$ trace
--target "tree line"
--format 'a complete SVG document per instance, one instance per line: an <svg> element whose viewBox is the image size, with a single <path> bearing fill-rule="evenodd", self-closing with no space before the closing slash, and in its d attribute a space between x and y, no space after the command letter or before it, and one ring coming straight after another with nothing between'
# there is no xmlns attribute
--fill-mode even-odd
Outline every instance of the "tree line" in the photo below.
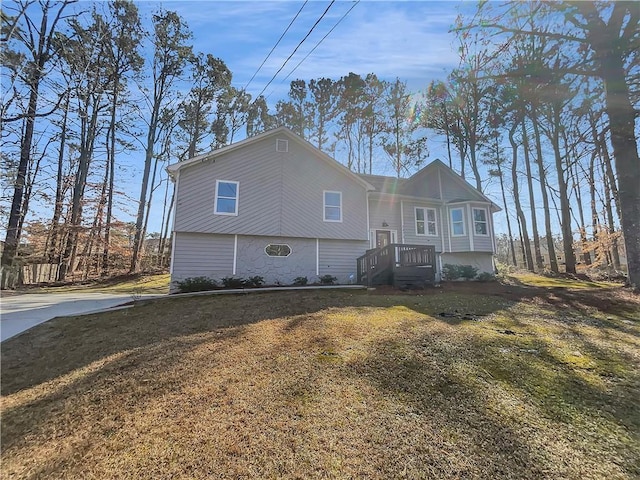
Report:
<svg viewBox="0 0 640 480"><path fill-rule="evenodd" d="M284 124L355 172L375 174L388 167L399 177L414 173L437 143L450 166L480 190L495 194L505 213L512 262L534 270L560 270L557 259L560 253L567 272L576 272L576 250L584 263L620 269L620 251L626 251L631 283L640 284L640 170L635 133L638 99L638 13L629 2L516 2L503 5L480 3L473 17L460 16L454 28L460 64L444 81L433 81L421 92L411 92L404 80L382 80L375 74L346 73L343 77L292 80L288 94L270 109L265 96L255 98L232 84L232 73L221 58L193 51L191 31L176 11L158 10L152 17L150 31L145 31L135 3L117 0L80 10L74 1L24 0L2 11L3 75L6 86L1 104L4 183L11 195L2 263L4 270L19 263L20 238L31 228L40 232L42 262L60 265L56 279L63 282L70 273L109 275L124 268L132 272L140 270L153 200L162 199L162 217L153 262L166 262L174 197L163 167ZM133 151L140 159L140 195L131 199L116 183ZM29 213L32 202L50 205L39 217ZM556 225L560 230L563 252L556 252ZM123 222L131 214L136 222Z"/></svg>

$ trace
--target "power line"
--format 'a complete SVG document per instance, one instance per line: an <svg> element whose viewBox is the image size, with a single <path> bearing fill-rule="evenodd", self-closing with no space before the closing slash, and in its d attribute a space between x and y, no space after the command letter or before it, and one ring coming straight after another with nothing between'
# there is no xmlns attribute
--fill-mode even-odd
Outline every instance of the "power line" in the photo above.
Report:
<svg viewBox="0 0 640 480"><path fill-rule="evenodd" d="M264 65L275 49L279 44L299 15L308 2L308 0L305 1L287 27L268 54L263 61L244 88L245 92L260 70Z"/></svg>
<svg viewBox="0 0 640 480"><path fill-rule="evenodd" d="M357 0L352 6L338 21L327 33L307 54L294 68L280 83L281 84L285 82L297 69L315 50L332 32L344 19L355 7L362 0ZM272 92L266 97L268 98L273 92Z"/></svg>
<svg viewBox="0 0 640 480"><path fill-rule="evenodd" d="M282 70L286 65L299 48L311 34L315 28L325 16L331 7L335 2L335 0L332 0L331 2L320 17L314 24L304 38L302 39L282 65L265 86L260 93L256 98L259 98Z"/></svg>

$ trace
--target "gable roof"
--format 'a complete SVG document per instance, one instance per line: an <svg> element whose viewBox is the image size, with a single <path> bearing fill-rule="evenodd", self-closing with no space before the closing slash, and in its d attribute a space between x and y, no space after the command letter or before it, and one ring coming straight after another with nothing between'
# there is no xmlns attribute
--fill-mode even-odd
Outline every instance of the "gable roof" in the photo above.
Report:
<svg viewBox="0 0 640 480"><path fill-rule="evenodd" d="M166 169L173 180L178 175L179 171L185 168L199 165L206 161L262 141L270 137L281 136L285 136L307 150L318 158L360 184L368 190L375 190L375 187L359 176L296 134L286 127L279 127L274 129L206 153L199 155L187 160L169 165Z"/></svg>
<svg viewBox="0 0 640 480"><path fill-rule="evenodd" d="M494 202L470 184L440 160L435 159L410 177L406 179L388 176L361 174L357 174L362 178L375 187L375 191L381 193L411 196L411 188L417 184L423 177L434 174L435 171L439 170L449 177L453 181L464 187L474 198L457 199L446 203L468 202L477 199L477 201L489 203L497 211L502 210Z"/></svg>

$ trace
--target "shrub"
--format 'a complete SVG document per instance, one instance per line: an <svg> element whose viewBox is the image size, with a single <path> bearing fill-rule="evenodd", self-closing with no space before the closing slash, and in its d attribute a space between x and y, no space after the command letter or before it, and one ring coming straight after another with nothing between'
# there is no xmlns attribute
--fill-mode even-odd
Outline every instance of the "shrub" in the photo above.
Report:
<svg viewBox="0 0 640 480"><path fill-rule="evenodd" d="M261 287L265 282L264 278L261 276L253 276L248 279L245 283L246 286L251 287Z"/></svg>
<svg viewBox="0 0 640 480"><path fill-rule="evenodd" d="M458 265L450 264L444 264L442 271L442 275L444 280L455 280L461 277Z"/></svg>
<svg viewBox="0 0 640 480"><path fill-rule="evenodd" d="M463 265L445 264L442 269L443 279L446 280L456 280L462 278L470 280L476 277L478 270L477 268L471 265Z"/></svg>
<svg viewBox="0 0 640 480"><path fill-rule="evenodd" d="M242 278L228 277L223 277L222 280L223 286L226 288L242 288L246 286L247 282Z"/></svg>
<svg viewBox="0 0 640 480"><path fill-rule="evenodd" d="M186 293L204 291L213 290L218 286L216 281L208 277L202 276L194 277L188 278L182 281L177 281L178 288L180 293Z"/></svg>
<svg viewBox="0 0 640 480"><path fill-rule="evenodd" d="M308 284L308 279L305 275L305 277L296 277L293 282L293 285L296 286L304 286Z"/></svg>
<svg viewBox="0 0 640 480"><path fill-rule="evenodd" d="M495 281L497 277L493 274L488 272L482 272L477 276L477 280L481 282L486 282Z"/></svg>
<svg viewBox="0 0 640 480"><path fill-rule="evenodd" d="M319 277L321 285L334 285L337 280L337 278L328 274L320 277Z"/></svg>
<svg viewBox="0 0 640 480"><path fill-rule="evenodd" d="M478 270L479 269L475 267L470 265L462 265L458 268L460 268L460 275L462 278L469 279L469 280L473 279L477 276Z"/></svg>

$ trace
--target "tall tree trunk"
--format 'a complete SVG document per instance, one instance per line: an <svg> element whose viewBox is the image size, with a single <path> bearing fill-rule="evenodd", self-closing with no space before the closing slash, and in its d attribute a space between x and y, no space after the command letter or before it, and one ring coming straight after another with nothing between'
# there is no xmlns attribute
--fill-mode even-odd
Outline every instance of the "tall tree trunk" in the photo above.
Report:
<svg viewBox="0 0 640 480"><path fill-rule="evenodd" d="M503 175L501 167L502 160L499 158L497 158L497 170L500 183L500 187L503 203L504 209L507 225L509 242L513 265L517 267L517 263L515 250L508 207L505 192ZM496 152L499 152L498 138L496 135Z"/></svg>
<svg viewBox="0 0 640 480"><path fill-rule="evenodd" d="M547 187L546 172L544 166L540 131L539 126L537 113L534 109L532 112L532 123L534 131L534 136L536 148L536 161L538 168L538 172L541 189L541 195L543 203L545 226L545 233L547 244L547 248L549 255L549 262L551 271L555 273L559 272L555 247L551 225L551 214L549 206L549 201Z"/></svg>
<svg viewBox="0 0 640 480"><path fill-rule="evenodd" d="M539 233L537 222L536 202L535 201L533 189L533 180L531 170L530 151L528 135L524 116L521 123L523 146L525 161L526 174L528 187L532 226L534 247L535 264L540 271L544 271L544 264L540 248Z"/></svg>
<svg viewBox="0 0 640 480"><path fill-rule="evenodd" d="M58 249L59 223L63 205L65 188L63 184L64 180L63 171L64 173L64 156L66 144L67 130L67 125L69 106L69 94L67 94L63 119L60 136L60 143L58 155L58 161L56 179L56 192L53 216L51 222L50 233L45 247L47 259L49 263L59 262L60 258L60 252Z"/></svg>
<svg viewBox="0 0 640 480"><path fill-rule="evenodd" d="M626 55L624 43L619 39L620 29L617 24L607 25L600 17L594 2L576 2L575 5L591 23L586 31L587 38L600 63L600 75L604 82L605 90L605 101L618 179L619 197L621 209L621 220L625 243L629 276L628 284L640 290L640 160L635 132L635 123L637 112L631 101L630 92L627 82L625 67ZM611 19L625 18L618 13L632 7L626 2L614 3ZM637 33L637 15L631 17L633 31ZM632 40L627 39L630 45Z"/></svg>
<svg viewBox="0 0 640 480"><path fill-rule="evenodd" d="M608 175L605 175L606 166L604 162L602 164L605 202L604 203L607 218L608 228L608 234L613 237L611 250L612 262L615 270L620 272L621 265L619 251L619 246L618 237L615 225L611 201L612 191L610 184L610 179Z"/></svg>
<svg viewBox="0 0 640 480"><path fill-rule="evenodd" d="M564 169L564 163L560 148L560 137L559 139L561 125L560 110L561 106L558 104L552 104L552 121L550 127L550 139L555 159L558 187L558 192L560 203L560 213L561 217L560 224L562 235L565 270L568 273L576 273L576 262L573 247L573 238L570 206L569 202L567 184Z"/></svg>
<svg viewBox="0 0 640 480"><path fill-rule="evenodd" d="M99 108L98 103L98 98L87 99L89 103L93 99L92 113L88 121L86 115L81 115L81 132L79 160L74 185L72 197L71 219L67 238L58 275L58 281L65 281L69 271L72 271L74 266L77 248L77 244L82 217L82 206L89 168L93 154L94 141L97 134L97 124ZM85 104L85 112L89 111L89 105Z"/></svg>
<svg viewBox="0 0 640 480"><path fill-rule="evenodd" d="M518 161L517 156L517 144L514 138L514 133L518 126L517 122L509 131L509 139L512 149L512 171L513 193L517 216L521 227L521 237L524 244L525 256L527 268L531 271L535 271L527 228L526 219L523 211L521 207L519 192L517 165Z"/></svg>
<svg viewBox="0 0 640 480"><path fill-rule="evenodd" d="M20 158L15 182L11 208L8 221L4 246L0 263L4 267L11 266L17 253L17 249L20 239L20 224L26 212L23 211L25 186L28 167L31 159L31 152L41 77L47 58L44 54L47 38L48 9L43 9L36 54L37 65L33 68L32 77L29 82L29 99L25 121L25 127L20 147ZM1 280L0 285L5 284Z"/></svg>

